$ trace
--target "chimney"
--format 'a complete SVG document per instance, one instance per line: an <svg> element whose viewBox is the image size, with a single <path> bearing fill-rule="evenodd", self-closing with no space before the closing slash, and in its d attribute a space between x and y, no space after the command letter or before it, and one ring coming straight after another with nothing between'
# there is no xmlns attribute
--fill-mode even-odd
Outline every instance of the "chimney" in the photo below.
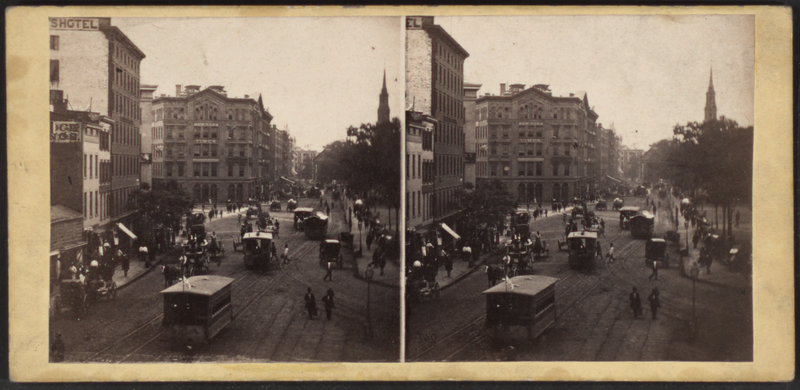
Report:
<svg viewBox="0 0 800 390"><path fill-rule="evenodd" d="M501 83L500 86L500 94L501 96L505 94L506 89L506 85L505 83Z"/></svg>
<svg viewBox="0 0 800 390"><path fill-rule="evenodd" d="M181 93L181 85L179 84L177 85L176 86L176 97L180 97Z"/></svg>
<svg viewBox="0 0 800 390"><path fill-rule="evenodd" d="M571 97L574 97L574 94L573 93L569 93L570 98Z"/></svg>
<svg viewBox="0 0 800 390"><path fill-rule="evenodd" d="M244 97L245 99L249 98L249 95L245 94Z"/></svg>

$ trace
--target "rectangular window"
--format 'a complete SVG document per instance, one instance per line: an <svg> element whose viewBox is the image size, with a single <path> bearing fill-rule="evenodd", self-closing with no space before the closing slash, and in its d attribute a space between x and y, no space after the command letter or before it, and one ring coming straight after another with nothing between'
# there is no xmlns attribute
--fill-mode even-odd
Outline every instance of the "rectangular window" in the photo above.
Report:
<svg viewBox="0 0 800 390"><path fill-rule="evenodd" d="M217 139L218 137L218 129L216 128L212 128L211 133L211 138L213 139Z"/></svg>
<svg viewBox="0 0 800 390"><path fill-rule="evenodd" d="M239 156L241 157L245 157L245 147L243 146L242 145L239 149Z"/></svg>
<svg viewBox="0 0 800 390"><path fill-rule="evenodd" d="M229 147L228 150L228 155L229 157L233 157L234 155L234 149L233 147Z"/></svg>
<svg viewBox="0 0 800 390"><path fill-rule="evenodd" d="M212 145L211 146L211 156L216 158L218 150L216 144Z"/></svg>
<svg viewBox="0 0 800 390"><path fill-rule="evenodd" d="M518 144L517 146L518 152L518 156L523 156L525 155L525 151L526 145L524 144Z"/></svg>
<svg viewBox="0 0 800 390"><path fill-rule="evenodd" d="M202 166L202 175L203 177L207 177L209 176L209 172L210 164L208 163L203 163Z"/></svg>
<svg viewBox="0 0 800 390"><path fill-rule="evenodd" d="M518 176L524 176L525 172L525 167L526 163L524 162L517 162L518 170Z"/></svg>
<svg viewBox="0 0 800 390"><path fill-rule="evenodd" d="M559 165L555 164L551 167L553 168L552 176L558 176L558 166Z"/></svg>
<svg viewBox="0 0 800 390"><path fill-rule="evenodd" d="M165 166L166 172L166 176L168 177L172 177L173 173L172 168L173 167L171 163L166 163Z"/></svg>
<svg viewBox="0 0 800 390"><path fill-rule="evenodd" d="M84 194L83 215L86 220L87 216L87 209L88 211L87 201L88 197L86 192L84 192Z"/></svg>
<svg viewBox="0 0 800 390"><path fill-rule="evenodd" d="M245 172L245 168L244 165L241 165L239 168L239 177L244 177Z"/></svg>
<svg viewBox="0 0 800 390"><path fill-rule="evenodd" d="M195 139L199 139L201 136L201 131L200 127L194 127L194 137Z"/></svg>
<svg viewBox="0 0 800 390"><path fill-rule="evenodd" d="M209 156L210 152L210 145L206 144L202 145L202 156L207 157Z"/></svg>
<svg viewBox="0 0 800 390"><path fill-rule="evenodd" d="M192 166L193 164L194 177L200 177L200 163L193 163Z"/></svg>
<svg viewBox="0 0 800 390"><path fill-rule="evenodd" d="M100 199L98 195L98 191L95 191L95 202L94 207L95 205L94 212L95 210L94 215L95 215L99 217L100 216L99 211L99 203Z"/></svg>
<svg viewBox="0 0 800 390"><path fill-rule="evenodd" d="M213 177L217 177L218 171L218 164L216 163L212 163L211 166L211 176Z"/></svg>
<svg viewBox="0 0 800 390"><path fill-rule="evenodd" d="M527 176L533 176L534 174L534 166L538 163L534 162L528 162L527 165Z"/></svg>
<svg viewBox="0 0 800 390"><path fill-rule="evenodd" d="M202 135L204 139L208 139L209 137L209 127L204 127L203 126Z"/></svg>
<svg viewBox="0 0 800 390"><path fill-rule="evenodd" d="M50 38L50 50L59 50L59 36L55 35L51 35Z"/></svg>
<svg viewBox="0 0 800 390"><path fill-rule="evenodd" d="M558 144L553 144L552 146L553 156L558 156L559 154L560 145Z"/></svg>
<svg viewBox="0 0 800 390"><path fill-rule="evenodd" d="M227 165L228 169L228 177L232 177L233 175L233 164L229 164Z"/></svg>
<svg viewBox="0 0 800 390"><path fill-rule="evenodd" d="M199 157L201 152L201 146L199 145L194 145L194 156Z"/></svg>
<svg viewBox="0 0 800 390"><path fill-rule="evenodd" d="M53 82L59 82L59 60L50 60L50 81Z"/></svg>
<svg viewBox="0 0 800 390"><path fill-rule="evenodd" d="M569 176L570 174L570 165L572 164L565 164L564 169L564 176Z"/></svg>
<svg viewBox="0 0 800 390"><path fill-rule="evenodd" d="M184 175L184 173L185 165L180 163L178 164L177 165L178 171L177 176L179 177L183 177Z"/></svg>

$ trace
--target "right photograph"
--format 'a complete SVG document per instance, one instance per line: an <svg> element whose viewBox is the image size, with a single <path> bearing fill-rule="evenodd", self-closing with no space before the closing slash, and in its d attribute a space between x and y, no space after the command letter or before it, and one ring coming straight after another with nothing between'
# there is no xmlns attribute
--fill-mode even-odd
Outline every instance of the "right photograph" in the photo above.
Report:
<svg viewBox="0 0 800 390"><path fill-rule="evenodd" d="M662 361L753 362L752 223L755 16L749 15L578 15L570 16L406 16L405 171L405 362L535 361Z"/></svg>

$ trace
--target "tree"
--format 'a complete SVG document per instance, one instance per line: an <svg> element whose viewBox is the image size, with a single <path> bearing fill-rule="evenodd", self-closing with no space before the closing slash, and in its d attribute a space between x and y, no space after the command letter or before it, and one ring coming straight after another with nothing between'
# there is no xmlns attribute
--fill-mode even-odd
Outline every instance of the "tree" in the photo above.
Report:
<svg viewBox="0 0 800 390"><path fill-rule="evenodd" d="M190 194L179 184L174 179L164 182L156 182L151 190L143 187L132 192L130 199L133 208L138 210L140 214L140 224L147 235L155 231L162 228L168 228L179 232L182 217L193 209L194 205Z"/></svg>
<svg viewBox="0 0 800 390"><path fill-rule="evenodd" d="M742 128L735 121L722 118L702 123L692 122L684 126L676 125L674 129L674 145L667 159L667 167L668 175L676 187L687 193L706 197L710 203L723 209L723 234L730 233L732 211L738 204L751 202L752 193L753 135L754 131L753 127Z"/></svg>
<svg viewBox="0 0 800 390"><path fill-rule="evenodd" d="M517 208L517 204L503 182L497 179L490 181L478 181L474 191L470 192L462 192L460 195L461 201L468 220L466 225L473 227L484 223L490 226L498 226L504 222L506 216L514 212Z"/></svg>

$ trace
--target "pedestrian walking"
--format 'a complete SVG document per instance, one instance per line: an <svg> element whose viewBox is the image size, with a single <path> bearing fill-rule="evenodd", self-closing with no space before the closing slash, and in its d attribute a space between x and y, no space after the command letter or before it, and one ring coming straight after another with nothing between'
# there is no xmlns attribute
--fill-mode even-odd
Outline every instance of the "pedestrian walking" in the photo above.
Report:
<svg viewBox="0 0 800 390"><path fill-rule="evenodd" d="M329 205L326 204L326 215L330 215L330 209Z"/></svg>
<svg viewBox="0 0 800 390"><path fill-rule="evenodd" d="M740 214L739 210L737 210L735 216L735 227L738 228L739 228Z"/></svg>
<svg viewBox="0 0 800 390"><path fill-rule="evenodd" d="M329 287L326 294L322 299L325 308L327 321L331 319L332 311L335 307L334 298L334 291Z"/></svg>
<svg viewBox="0 0 800 390"><path fill-rule="evenodd" d="M700 231L696 229L692 239L694 249L697 249L697 246L700 240Z"/></svg>
<svg viewBox="0 0 800 390"><path fill-rule="evenodd" d="M63 362L65 357L65 345L62 339L62 336L60 332L57 332L55 339L51 345L50 350L54 362Z"/></svg>
<svg viewBox="0 0 800 390"><path fill-rule="evenodd" d="M274 223L275 229L274 228L275 237L277 238L279 237L280 225L279 220L278 222L277 217Z"/></svg>
<svg viewBox="0 0 800 390"><path fill-rule="evenodd" d="M548 211L546 209L544 210L545 216L546 218L548 215Z"/></svg>
<svg viewBox="0 0 800 390"><path fill-rule="evenodd" d="M309 319L313 319L313 318L316 313L316 299L311 287L308 287L307 292L304 297L305 307L309 315Z"/></svg>
<svg viewBox="0 0 800 390"><path fill-rule="evenodd" d="M637 291L637 288L634 286L629 296L630 304L630 308L632 309L634 318L638 318L641 314L642 308L642 303L640 295Z"/></svg>
<svg viewBox="0 0 800 390"><path fill-rule="evenodd" d="M653 321L657 319L657 311L660 307L659 292L658 288L653 288L651 293L647 299L649 301L651 310L652 317Z"/></svg>
<svg viewBox="0 0 800 390"><path fill-rule="evenodd" d="M654 260L650 263L652 263L652 272L650 276L649 275L649 280L653 280L654 277L656 281L657 279L658 281L658 261Z"/></svg>
<svg viewBox="0 0 800 390"><path fill-rule="evenodd" d="M369 249L372 245L372 232L368 232L370 233L367 233L367 250L371 250Z"/></svg>
<svg viewBox="0 0 800 390"><path fill-rule="evenodd" d="M130 265L129 260L127 256L122 256L121 262L121 266L124 273L124 275L126 278L130 267Z"/></svg>
<svg viewBox="0 0 800 390"><path fill-rule="evenodd" d="M329 259L326 263L326 274L323 278L323 282L327 280L332 281L333 262Z"/></svg>
<svg viewBox="0 0 800 390"><path fill-rule="evenodd" d="M288 254L289 252L288 243L286 243L284 249L282 256L282 263L285 264L289 263L289 258Z"/></svg>
<svg viewBox="0 0 800 390"><path fill-rule="evenodd" d="M598 239L598 241L596 247L596 257L602 260L603 256L602 255L602 248L601 244Z"/></svg>
<svg viewBox="0 0 800 390"><path fill-rule="evenodd" d="M472 250L469 244L465 243L464 247L462 249L462 256L465 261L471 261L472 255Z"/></svg>
<svg viewBox="0 0 800 390"><path fill-rule="evenodd" d="M272 241L271 244L270 251L271 255L271 259L277 260L278 259L276 246L275 245L274 241Z"/></svg>
<svg viewBox="0 0 800 390"><path fill-rule="evenodd" d="M614 263L615 260L614 255L614 247L613 243L610 243L609 245L609 249L608 253L607 258L608 263Z"/></svg>
<svg viewBox="0 0 800 390"><path fill-rule="evenodd" d="M448 278L451 277L451 272L453 268L453 262L450 256L446 256L444 260L444 263Z"/></svg>

